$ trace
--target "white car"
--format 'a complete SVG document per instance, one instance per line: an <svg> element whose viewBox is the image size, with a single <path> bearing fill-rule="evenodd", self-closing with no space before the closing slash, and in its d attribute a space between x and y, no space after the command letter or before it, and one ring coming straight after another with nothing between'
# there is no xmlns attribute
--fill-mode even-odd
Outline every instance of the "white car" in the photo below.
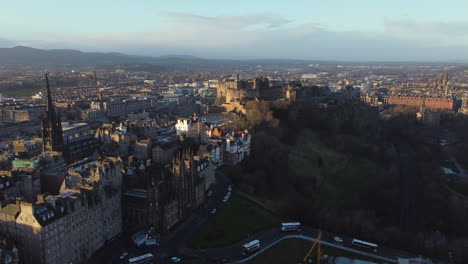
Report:
<svg viewBox="0 0 468 264"><path fill-rule="evenodd" d="M121 254L120 257L121 260L125 259L128 254L129 253L125 252Z"/></svg>
<svg viewBox="0 0 468 264"><path fill-rule="evenodd" d="M334 239L334 241L338 243L342 243L343 241L343 239L337 236L335 236Z"/></svg>
<svg viewBox="0 0 468 264"><path fill-rule="evenodd" d="M172 263L177 263L181 261L181 259L177 257L172 257L171 260Z"/></svg>

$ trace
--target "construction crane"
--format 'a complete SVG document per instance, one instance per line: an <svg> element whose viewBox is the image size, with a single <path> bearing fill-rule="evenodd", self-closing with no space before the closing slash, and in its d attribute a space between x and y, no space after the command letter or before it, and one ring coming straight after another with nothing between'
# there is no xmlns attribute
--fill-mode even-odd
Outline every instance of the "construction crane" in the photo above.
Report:
<svg viewBox="0 0 468 264"><path fill-rule="evenodd" d="M320 259L322 254L321 250L321 246L322 232L320 231L317 238L316 239L306 255L305 256L303 260L303 262L307 263L306 262L307 260L313 252L316 246L317 246L317 264L320 264Z"/></svg>

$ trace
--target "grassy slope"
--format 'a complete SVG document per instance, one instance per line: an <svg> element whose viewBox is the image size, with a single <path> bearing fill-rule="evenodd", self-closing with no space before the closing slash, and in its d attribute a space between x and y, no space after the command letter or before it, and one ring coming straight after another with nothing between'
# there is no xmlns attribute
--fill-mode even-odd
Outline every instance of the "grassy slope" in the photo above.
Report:
<svg viewBox="0 0 468 264"><path fill-rule="evenodd" d="M316 181L318 187L323 180L323 184L315 198L324 202L331 201L341 203L346 203L351 202L354 194L366 189L369 181L377 172L377 165L367 159L359 158L347 157L323 145L317 137L311 131L303 131L297 142L291 149L289 160L291 173L300 178L312 178ZM319 167L318 160L320 156L323 164ZM312 194L316 190L311 190Z"/></svg>
<svg viewBox="0 0 468 264"><path fill-rule="evenodd" d="M279 218L256 204L234 193L229 205L224 208L219 210L217 214L211 218L207 222L190 242L190 246L193 248L204 248L230 245L248 237L248 235L269 227L277 226L281 222Z"/></svg>

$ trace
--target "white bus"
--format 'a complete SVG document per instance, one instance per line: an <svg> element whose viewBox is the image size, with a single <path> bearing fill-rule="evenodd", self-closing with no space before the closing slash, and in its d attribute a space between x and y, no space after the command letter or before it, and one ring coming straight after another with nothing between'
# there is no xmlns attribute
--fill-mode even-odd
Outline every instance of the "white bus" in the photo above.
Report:
<svg viewBox="0 0 468 264"><path fill-rule="evenodd" d="M300 231L301 223L297 222L292 222L288 223L282 223L281 226L281 230L284 231Z"/></svg>
<svg viewBox="0 0 468 264"><path fill-rule="evenodd" d="M245 255L249 254L259 249L260 247L260 241L258 240L254 240L250 242L243 245L243 250L242 254Z"/></svg>
<svg viewBox="0 0 468 264"><path fill-rule="evenodd" d="M368 242L356 239L353 239L352 242L353 245L356 245L361 247L373 249L375 252L377 249L378 245L373 243Z"/></svg>
<svg viewBox="0 0 468 264"><path fill-rule="evenodd" d="M153 257L154 257L153 254L149 253L143 255L129 259L128 262L130 264L137 264L152 263Z"/></svg>

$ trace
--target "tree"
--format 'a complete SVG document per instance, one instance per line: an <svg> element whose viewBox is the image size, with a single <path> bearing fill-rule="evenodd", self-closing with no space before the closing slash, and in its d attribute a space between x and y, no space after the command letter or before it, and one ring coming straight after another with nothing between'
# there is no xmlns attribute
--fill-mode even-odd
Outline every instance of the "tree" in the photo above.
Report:
<svg viewBox="0 0 468 264"><path fill-rule="evenodd" d="M270 108L269 102L263 101L248 101L245 106L246 111L247 125L249 129L255 128L264 123L273 126L277 126L280 121L273 117L273 112Z"/></svg>

